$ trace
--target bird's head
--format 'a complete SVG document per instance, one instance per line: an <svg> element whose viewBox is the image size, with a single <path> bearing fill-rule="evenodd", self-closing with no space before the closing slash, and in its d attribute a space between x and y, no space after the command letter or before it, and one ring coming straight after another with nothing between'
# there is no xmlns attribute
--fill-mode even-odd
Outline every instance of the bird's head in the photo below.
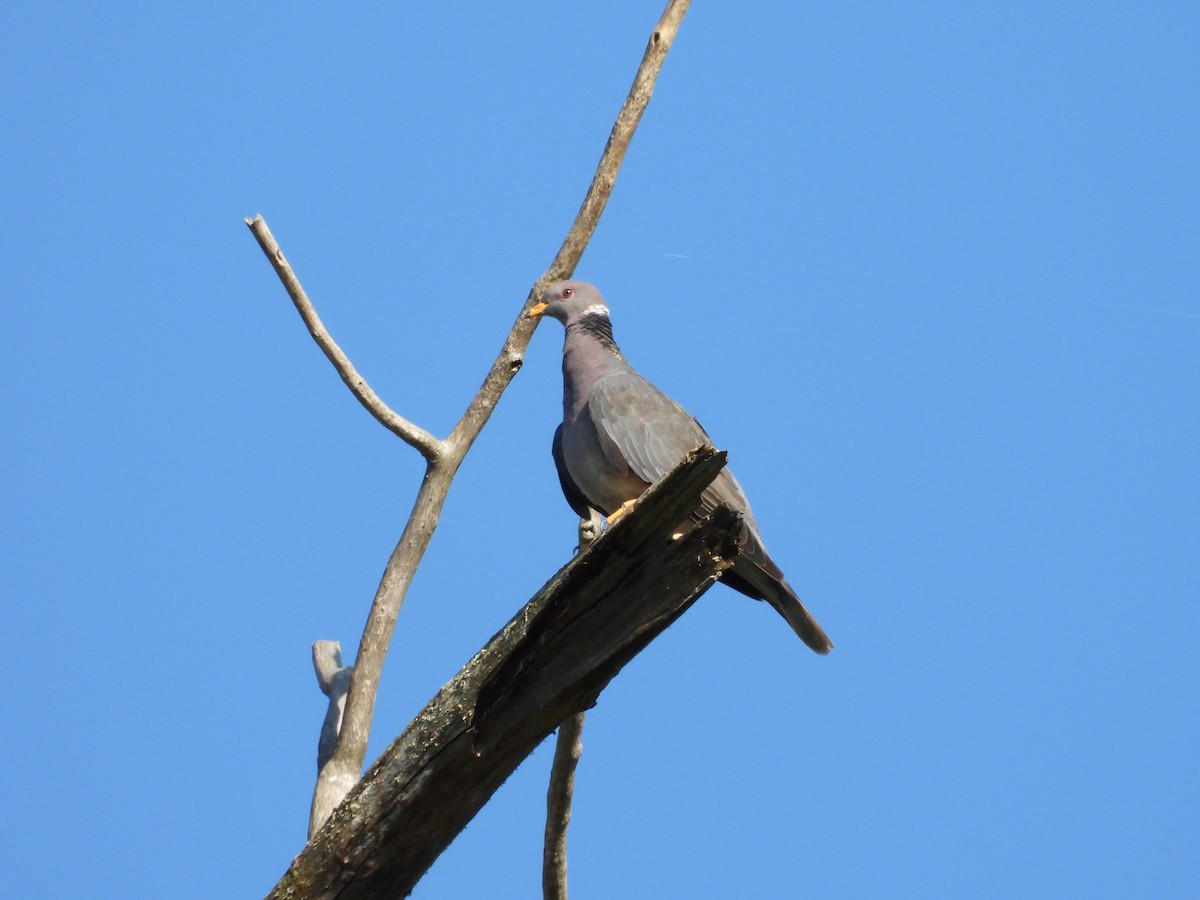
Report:
<svg viewBox="0 0 1200 900"><path fill-rule="evenodd" d="M569 326L590 315L608 317L608 309L602 296L595 286L586 282L570 280L564 280L549 284L542 290L537 302L527 314L531 317L546 315L559 321L565 326Z"/></svg>

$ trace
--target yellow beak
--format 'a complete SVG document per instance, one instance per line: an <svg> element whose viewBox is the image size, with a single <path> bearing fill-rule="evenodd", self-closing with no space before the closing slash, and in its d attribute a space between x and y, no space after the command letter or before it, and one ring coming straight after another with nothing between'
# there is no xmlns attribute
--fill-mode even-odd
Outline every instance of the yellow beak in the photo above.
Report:
<svg viewBox="0 0 1200 900"><path fill-rule="evenodd" d="M531 318L535 318L543 314L543 313L549 304L545 302L539 302L530 308L527 316Z"/></svg>

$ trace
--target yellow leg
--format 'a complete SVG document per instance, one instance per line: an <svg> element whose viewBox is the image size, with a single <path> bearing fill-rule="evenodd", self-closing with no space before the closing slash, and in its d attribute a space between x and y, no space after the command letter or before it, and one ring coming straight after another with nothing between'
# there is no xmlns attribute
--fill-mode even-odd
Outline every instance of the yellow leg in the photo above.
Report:
<svg viewBox="0 0 1200 900"><path fill-rule="evenodd" d="M606 524L610 526L636 504L636 500L630 500L625 502L617 510L606 518Z"/></svg>

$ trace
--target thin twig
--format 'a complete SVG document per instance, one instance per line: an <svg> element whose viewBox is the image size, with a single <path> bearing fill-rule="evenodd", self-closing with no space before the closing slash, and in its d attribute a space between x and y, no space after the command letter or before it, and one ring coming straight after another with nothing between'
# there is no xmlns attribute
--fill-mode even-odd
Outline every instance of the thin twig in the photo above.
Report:
<svg viewBox="0 0 1200 900"><path fill-rule="evenodd" d="M547 814L544 835L543 868L543 900L567 900L567 859L566 850L567 832L571 817L575 771L582 752L582 732L586 711L580 711L564 720L559 726L547 794ZM590 510L589 518L580 520L578 553L583 554L600 534L603 518L597 510Z"/></svg>
<svg viewBox="0 0 1200 900"><path fill-rule="evenodd" d="M650 39L630 90L616 119L590 187L573 225L543 279L548 282L570 277L593 233L612 191L619 169L634 133L648 104L661 68L690 4L690 0L671 0L667 5Z"/></svg>
<svg viewBox="0 0 1200 900"><path fill-rule="evenodd" d="M381 424L417 450L432 464L445 452L442 443L431 434L400 416L384 403L356 370L348 358L328 332L262 216L257 215L245 221L282 282L312 337L333 365L344 382L359 401Z"/></svg>
<svg viewBox="0 0 1200 900"><path fill-rule="evenodd" d="M331 641L316 641L312 648L313 665L321 691L329 698L329 704L318 742L318 779L335 752L353 667L342 666L339 643ZM344 796L358 779L353 772L348 778L343 772L343 783L334 791L315 792L310 813L309 833L310 837L328 817L333 807L329 805L331 797Z"/></svg>
<svg viewBox="0 0 1200 900"><path fill-rule="evenodd" d="M329 706L318 744L318 769L324 766L332 756L340 728L352 667L343 666L340 651L340 642L320 640L313 644L312 651L313 665L320 689L329 699Z"/></svg>
<svg viewBox="0 0 1200 900"><path fill-rule="evenodd" d="M522 365L525 352L539 319L529 319L526 315L545 284L571 276L595 231L615 184L619 169L637 127L648 104L661 68L691 0L670 0L651 36L629 92L616 119L590 185L575 219L552 263L533 287L500 353L476 395L447 440L456 450L461 446L469 448L490 416L500 396Z"/></svg>
<svg viewBox="0 0 1200 900"><path fill-rule="evenodd" d="M544 840L543 877L543 900L567 900L567 866L566 843L567 831L570 820L575 771L582 752L581 736L586 713L582 711L566 718L559 726L547 797L547 815Z"/></svg>

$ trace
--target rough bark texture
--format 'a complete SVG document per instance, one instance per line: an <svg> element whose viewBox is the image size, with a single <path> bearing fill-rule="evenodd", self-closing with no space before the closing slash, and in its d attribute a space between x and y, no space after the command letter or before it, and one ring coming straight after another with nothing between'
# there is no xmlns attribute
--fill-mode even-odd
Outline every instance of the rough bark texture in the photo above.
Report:
<svg viewBox="0 0 1200 900"><path fill-rule="evenodd" d="M434 698L378 760L301 853L269 896L273 898L376 898L406 896L429 866L529 753L566 717L590 707L613 676L701 595L736 558L740 518L723 507L679 537L678 530L698 504L699 495L724 465L725 454L703 447L645 493L637 505L582 554L561 570Z"/></svg>

